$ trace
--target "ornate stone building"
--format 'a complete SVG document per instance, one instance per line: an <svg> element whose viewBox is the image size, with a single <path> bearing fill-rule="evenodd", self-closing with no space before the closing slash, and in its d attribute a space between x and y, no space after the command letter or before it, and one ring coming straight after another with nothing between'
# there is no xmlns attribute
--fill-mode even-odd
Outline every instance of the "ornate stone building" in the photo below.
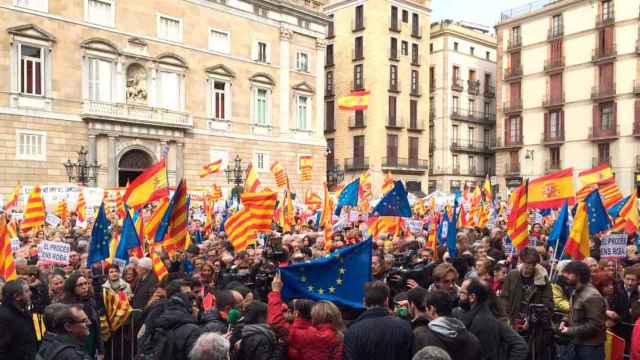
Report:
<svg viewBox="0 0 640 360"><path fill-rule="evenodd" d="M246 0L0 0L0 169L0 193L7 194L18 180L25 184L64 182L68 180L62 162L74 158L82 145L88 146L90 160L97 160L101 165L97 182L100 187L123 186L167 152L169 178L172 184L186 176L191 188L203 188L215 183L228 187L224 172L202 179L197 175L203 165L222 157L225 168L238 154L245 164L252 162L263 184L274 188L275 182L269 170L272 161L279 160L284 166L296 192L311 187L319 191L325 175L326 143L324 139L324 58L327 18L322 14L320 1ZM314 161L312 183L300 183L299 157L312 154Z"/></svg>

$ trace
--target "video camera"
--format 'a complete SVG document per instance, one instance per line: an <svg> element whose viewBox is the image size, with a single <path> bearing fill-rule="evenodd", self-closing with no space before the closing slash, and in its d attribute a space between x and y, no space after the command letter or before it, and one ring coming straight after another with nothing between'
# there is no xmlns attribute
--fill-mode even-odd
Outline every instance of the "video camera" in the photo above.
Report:
<svg viewBox="0 0 640 360"><path fill-rule="evenodd" d="M412 279L423 286L425 281L425 269L428 264L428 262L423 259L415 259L418 255L417 250L409 250L402 253L394 254L394 260L393 267L387 271L387 283L394 293L402 292L406 284L407 280Z"/></svg>

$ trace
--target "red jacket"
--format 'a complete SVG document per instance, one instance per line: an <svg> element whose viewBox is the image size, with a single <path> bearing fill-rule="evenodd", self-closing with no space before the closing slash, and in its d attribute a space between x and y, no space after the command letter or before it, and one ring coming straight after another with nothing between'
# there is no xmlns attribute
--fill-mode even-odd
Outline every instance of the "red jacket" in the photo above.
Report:
<svg viewBox="0 0 640 360"><path fill-rule="evenodd" d="M336 333L329 324L321 324L316 327L308 320L296 318L291 325L286 321L283 315L283 306L280 294L279 292L270 292L268 296L268 324L272 326L278 326L287 330L288 344L288 360L341 360L343 342L337 338Z"/></svg>
<svg viewBox="0 0 640 360"><path fill-rule="evenodd" d="M630 355L630 360L640 360L640 317L635 323L632 334L631 338Z"/></svg>

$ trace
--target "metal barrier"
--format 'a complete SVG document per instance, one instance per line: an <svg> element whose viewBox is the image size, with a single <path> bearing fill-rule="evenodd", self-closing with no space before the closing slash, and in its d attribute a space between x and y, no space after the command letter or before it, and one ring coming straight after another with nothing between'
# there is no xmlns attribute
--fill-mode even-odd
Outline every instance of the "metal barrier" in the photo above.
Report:
<svg viewBox="0 0 640 360"><path fill-rule="evenodd" d="M139 309L133 309L127 322L120 328L116 332L112 333L111 338L105 343L105 359L112 360L134 360L137 349L137 329L140 327L135 322L140 320L143 310Z"/></svg>

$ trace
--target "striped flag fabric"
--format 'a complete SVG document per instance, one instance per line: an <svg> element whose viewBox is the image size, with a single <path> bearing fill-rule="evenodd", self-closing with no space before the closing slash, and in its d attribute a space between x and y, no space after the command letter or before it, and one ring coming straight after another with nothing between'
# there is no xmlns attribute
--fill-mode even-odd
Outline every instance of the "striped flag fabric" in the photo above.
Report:
<svg viewBox="0 0 640 360"><path fill-rule="evenodd" d="M228 238L236 252L241 251L247 248L249 244L256 242L256 234L249 225L252 215L250 211L246 208L243 208L228 217L224 225L224 228Z"/></svg>
<svg viewBox="0 0 640 360"><path fill-rule="evenodd" d="M392 172L387 172L387 173L382 185L382 193L385 194L393 189L394 185L394 179L392 174L390 173Z"/></svg>
<svg viewBox="0 0 640 360"><path fill-rule="evenodd" d="M23 221L21 225L21 230L25 232L44 225L45 221L46 214L46 210L44 200L42 196L40 187L36 185L31 192L28 199L25 211L23 217Z"/></svg>
<svg viewBox="0 0 640 360"><path fill-rule="evenodd" d="M168 238L163 241L163 246L170 254L178 250L183 250L187 244L188 224L188 210L187 189L186 180L182 179L176 189L173 198L173 204L172 211L169 216L169 227L167 233Z"/></svg>
<svg viewBox="0 0 640 360"><path fill-rule="evenodd" d="M528 243L528 222L527 199L527 188L528 182L517 188L512 195L512 202L513 204L507 225L507 231L512 241L514 247L520 250L526 247Z"/></svg>
<svg viewBox="0 0 640 360"><path fill-rule="evenodd" d="M199 174L201 178L203 178L211 174L217 173L221 170L222 166L222 158L211 163L204 165Z"/></svg>
<svg viewBox="0 0 640 360"><path fill-rule="evenodd" d="M613 228L614 231L621 231L625 230L629 233L634 233L638 231L640 221L638 213L637 202L637 198L635 193L632 193L628 198L623 206L620 211L615 221Z"/></svg>
<svg viewBox="0 0 640 360"><path fill-rule="evenodd" d="M147 169L141 174L128 186L124 195L124 202L131 208L137 209L156 200L169 196L168 182L166 164L166 159L163 158L158 162Z"/></svg>
<svg viewBox="0 0 640 360"><path fill-rule="evenodd" d="M223 196L221 187L215 184L212 185L211 194L211 199L215 202L221 199L222 197Z"/></svg>
<svg viewBox="0 0 640 360"><path fill-rule="evenodd" d="M124 199L120 191L116 191L116 211L118 218L123 219L124 219L125 215Z"/></svg>
<svg viewBox="0 0 640 360"><path fill-rule="evenodd" d="M369 96L370 92L368 91L352 91L349 96L344 96L339 98L337 102L338 107L340 110L355 111L359 111L368 109Z"/></svg>
<svg viewBox="0 0 640 360"><path fill-rule="evenodd" d="M598 188L598 184L590 184L582 187L576 194L576 202L583 202L586 197L594 190Z"/></svg>
<svg viewBox="0 0 640 360"><path fill-rule="evenodd" d="M615 180L605 183L601 183L597 186L601 195L604 206L608 209L615 205L618 202L624 198Z"/></svg>
<svg viewBox="0 0 640 360"><path fill-rule="evenodd" d="M624 339L616 335L612 331L606 330L605 347L605 360L624 360L625 343Z"/></svg>
<svg viewBox="0 0 640 360"><path fill-rule="evenodd" d="M271 225L277 200L277 193L273 192L260 192L258 193L243 193L241 196L243 206L251 213L252 217L248 223L251 229L256 232L267 232L271 231Z"/></svg>
<svg viewBox="0 0 640 360"><path fill-rule="evenodd" d="M18 183L15 188L9 196L3 207L6 213L7 212L13 208L17 206L21 187L19 183Z"/></svg>
<svg viewBox="0 0 640 360"><path fill-rule="evenodd" d="M313 161L312 156L308 155L305 155L300 157L300 163L301 181L311 181L312 179L312 175Z"/></svg>
<svg viewBox="0 0 640 360"><path fill-rule="evenodd" d="M605 163L593 168L582 171L578 175L580 182L584 185L594 184L607 182L614 181L614 175L612 170L609 165Z"/></svg>
<svg viewBox="0 0 640 360"><path fill-rule="evenodd" d="M126 293L123 291L116 292L109 289L103 288L103 296L106 313L106 318L109 329L110 330L108 336L122 327L127 321L132 312L132 307L129 303ZM108 338L102 340L107 340Z"/></svg>
<svg viewBox="0 0 640 360"><path fill-rule="evenodd" d="M15 280L17 276L13 252L11 246L11 241L6 215L0 216L0 275L5 281Z"/></svg>
<svg viewBox="0 0 640 360"><path fill-rule="evenodd" d="M568 239L566 243L564 253L575 260L580 260L580 261L589 256L589 231L588 216L585 203L578 203L576 213L571 231Z"/></svg>
<svg viewBox="0 0 640 360"><path fill-rule="evenodd" d="M165 265L158 254L156 248L152 248L150 252L150 257L152 261L152 268L155 274L159 281L163 279L168 275L168 271Z"/></svg>
<svg viewBox="0 0 640 360"><path fill-rule="evenodd" d="M169 205L169 199L163 198L156 208L149 221L145 224L144 229L144 237L147 239L154 239L159 226L164 215Z"/></svg>
<svg viewBox="0 0 640 360"><path fill-rule="evenodd" d="M67 206L66 200L62 199L58 203L54 211L54 214L59 217L62 222L63 222L67 220L69 216L69 212Z"/></svg>
<svg viewBox="0 0 640 360"><path fill-rule="evenodd" d="M78 220L78 221L83 222L86 220L86 206L83 193L83 189L81 188L79 193L78 198L76 205L75 213Z"/></svg>
<svg viewBox="0 0 640 360"><path fill-rule="evenodd" d="M252 193L257 192L258 188L261 184L258 178L256 170L252 167L254 166L250 162L246 170L246 177L245 181L244 192Z"/></svg>
<svg viewBox="0 0 640 360"><path fill-rule="evenodd" d="M399 234L402 227L402 218L395 216L370 216L368 220L369 227L368 228L369 233L375 238L382 234L386 234L392 236Z"/></svg>
<svg viewBox="0 0 640 360"><path fill-rule="evenodd" d="M304 204L309 206L313 209L319 208L322 204L322 200L318 194L314 192L309 189L308 188L305 192Z"/></svg>
<svg viewBox="0 0 640 360"><path fill-rule="evenodd" d="M270 169L275 178L276 182L277 187L284 187L287 185L288 179L283 166L278 161L274 161L272 164Z"/></svg>

